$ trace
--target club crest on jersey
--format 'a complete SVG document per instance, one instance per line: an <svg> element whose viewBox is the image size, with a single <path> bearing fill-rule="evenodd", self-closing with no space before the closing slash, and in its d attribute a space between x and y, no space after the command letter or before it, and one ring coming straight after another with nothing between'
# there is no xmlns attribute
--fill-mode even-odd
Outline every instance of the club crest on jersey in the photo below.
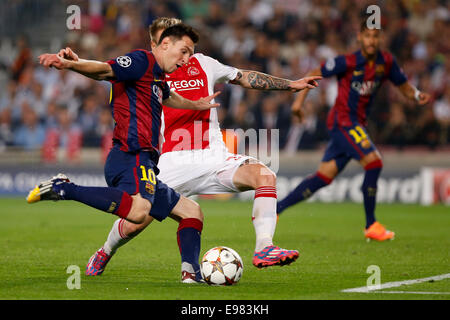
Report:
<svg viewBox="0 0 450 320"><path fill-rule="evenodd" d="M128 56L120 56L116 58L117 63L122 67L126 68L130 66L132 62L132 59Z"/></svg>
<svg viewBox="0 0 450 320"><path fill-rule="evenodd" d="M377 65L375 71L376 74L383 74L385 72L385 68L383 64L379 65Z"/></svg>
<svg viewBox="0 0 450 320"><path fill-rule="evenodd" d="M160 87L156 85L153 85L152 90L153 88L153 92L158 99L159 102L162 103L162 91Z"/></svg>
<svg viewBox="0 0 450 320"><path fill-rule="evenodd" d="M195 66L190 66L192 67L189 67L187 71L188 75L192 77L197 76L201 73L200 72Z"/></svg>
<svg viewBox="0 0 450 320"><path fill-rule="evenodd" d="M150 194L154 194L155 193L155 189L154 185L148 182L146 182L145 187L146 192Z"/></svg>
<svg viewBox="0 0 450 320"><path fill-rule="evenodd" d="M379 81L367 81L361 82L357 81L353 81L351 84L352 89L358 92L359 95L365 96L373 94L379 85Z"/></svg>

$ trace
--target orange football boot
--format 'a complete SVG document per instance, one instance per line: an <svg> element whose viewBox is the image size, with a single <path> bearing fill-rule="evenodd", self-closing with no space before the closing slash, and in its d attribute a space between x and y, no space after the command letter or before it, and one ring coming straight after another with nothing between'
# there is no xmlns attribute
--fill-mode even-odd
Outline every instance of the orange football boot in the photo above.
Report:
<svg viewBox="0 0 450 320"><path fill-rule="evenodd" d="M395 233L386 229L383 225L376 221L364 231L367 241L374 240L378 241L393 240L395 236Z"/></svg>

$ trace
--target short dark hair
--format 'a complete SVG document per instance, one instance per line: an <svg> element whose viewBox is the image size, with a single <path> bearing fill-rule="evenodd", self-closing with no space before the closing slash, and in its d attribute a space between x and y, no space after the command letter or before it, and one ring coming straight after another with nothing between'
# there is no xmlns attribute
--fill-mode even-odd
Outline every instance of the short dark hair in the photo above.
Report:
<svg viewBox="0 0 450 320"><path fill-rule="evenodd" d="M161 44L162 40L167 37L173 37L179 40L180 39L184 36L188 36L194 43L194 44L198 42L199 40L199 34L190 26L183 23L180 23L169 27L163 31L158 42L158 45Z"/></svg>

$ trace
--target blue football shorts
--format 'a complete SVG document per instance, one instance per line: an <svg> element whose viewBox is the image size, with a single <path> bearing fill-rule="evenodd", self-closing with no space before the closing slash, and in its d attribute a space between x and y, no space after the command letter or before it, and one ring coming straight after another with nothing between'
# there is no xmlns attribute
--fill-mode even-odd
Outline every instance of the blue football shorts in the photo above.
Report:
<svg viewBox="0 0 450 320"><path fill-rule="evenodd" d="M355 124L349 127L335 126L329 131L330 139L321 162L327 162L332 160L336 161L339 171L341 171L351 159L360 160L365 156L370 153L377 150L364 127L359 124Z"/></svg>
<svg viewBox="0 0 450 320"><path fill-rule="evenodd" d="M120 146L116 144L111 150L107 158L104 171L106 181L109 187L114 187L126 192L131 195L139 193L143 198L149 200L152 206L149 214L159 221L164 220L171 212L180 199L179 194L156 177L159 171L156 164L157 160L157 155L151 151L142 151L135 153L120 151Z"/></svg>

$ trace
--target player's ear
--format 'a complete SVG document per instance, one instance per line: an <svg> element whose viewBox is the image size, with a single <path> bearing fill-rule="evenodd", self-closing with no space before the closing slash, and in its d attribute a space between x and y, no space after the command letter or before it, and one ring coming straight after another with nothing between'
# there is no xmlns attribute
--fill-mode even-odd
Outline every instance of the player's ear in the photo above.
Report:
<svg viewBox="0 0 450 320"><path fill-rule="evenodd" d="M162 45L162 49L167 50L167 48L168 48L171 41L170 37L166 37L163 39L162 40L160 44L161 47Z"/></svg>

